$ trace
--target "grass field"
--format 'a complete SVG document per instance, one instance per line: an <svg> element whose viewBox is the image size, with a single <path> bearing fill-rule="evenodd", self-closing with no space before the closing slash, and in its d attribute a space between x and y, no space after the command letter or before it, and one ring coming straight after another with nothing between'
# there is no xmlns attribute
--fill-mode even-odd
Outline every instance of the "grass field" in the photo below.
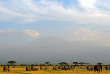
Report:
<svg viewBox="0 0 110 74"><path fill-rule="evenodd" d="M93 72L80 70L76 71L77 70L73 71L26 71L28 72L24 71L16 71L4 72L0 72L0 74L110 74L110 71L104 71L100 73L99 73L92 71Z"/></svg>
<svg viewBox="0 0 110 74"><path fill-rule="evenodd" d="M76 69L74 70L52 70L52 67L50 67L50 70L45 71L47 70L44 71L25 71L25 67L24 67L18 66L20 67L12 67L10 68L10 72L3 72L3 67L0 67L0 74L110 74L110 70L106 71L106 70L103 70L103 72L99 73L92 71L88 71L86 70L86 66L80 67L76 67ZM104 67L102 68L104 69ZM38 66L37 65L37 67L38 67Z"/></svg>

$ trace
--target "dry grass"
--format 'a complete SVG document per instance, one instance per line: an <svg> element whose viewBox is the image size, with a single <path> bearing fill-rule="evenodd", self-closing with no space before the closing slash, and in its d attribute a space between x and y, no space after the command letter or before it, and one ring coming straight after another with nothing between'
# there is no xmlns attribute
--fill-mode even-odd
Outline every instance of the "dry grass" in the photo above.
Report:
<svg viewBox="0 0 110 74"><path fill-rule="evenodd" d="M106 71L104 70L103 72L99 73L92 71L93 72L90 71L80 70L77 70L73 71L26 71L28 72L24 71L16 71L4 72L0 72L0 74L110 74L110 71Z"/></svg>
<svg viewBox="0 0 110 74"><path fill-rule="evenodd" d="M60 71L62 70L54 71L56 70L52 70L51 71L52 67L50 67L50 70L46 71L25 71L25 67L13 67L15 68L11 67L10 70L12 71L8 72L3 72L3 67L0 67L0 74L110 74L110 71L103 70L103 72L99 73L92 71L88 71L85 69L83 69L87 67L76 67L76 69L75 70L63 71L64 70ZM38 66L37 68L39 68ZM82 69L81 70L81 68L82 68Z"/></svg>

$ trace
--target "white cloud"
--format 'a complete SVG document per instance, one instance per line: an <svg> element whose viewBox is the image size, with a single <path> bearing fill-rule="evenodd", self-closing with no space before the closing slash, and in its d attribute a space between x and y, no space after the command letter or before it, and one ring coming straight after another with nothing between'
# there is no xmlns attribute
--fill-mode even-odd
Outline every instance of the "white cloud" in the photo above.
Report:
<svg viewBox="0 0 110 74"><path fill-rule="evenodd" d="M24 34L33 38L35 38L41 35L37 32L32 30L24 30L23 32Z"/></svg>
<svg viewBox="0 0 110 74"><path fill-rule="evenodd" d="M104 46L110 46L110 30L106 31L108 30L100 31L95 31L88 29L80 29L73 32L73 40L76 41L91 41L96 44Z"/></svg>
<svg viewBox="0 0 110 74"><path fill-rule="evenodd" d="M79 0L79 2L82 8L86 10L92 9L96 8L95 7L96 0Z"/></svg>
<svg viewBox="0 0 110 74"><path fill-rule="evenodd" d="M0 30L0 35L8 34L14 31L14 29L8 29L4 30Z"/></svg>
<svg viewBox="0 0 110 74"><path fill-rule="evenodd" d="M103 1L97 0L97 7L98 5L101 9L109 11L107 10L110 10L110 0L105 0Z"/></svg>
<svg viewBox="0 0 110 74"><path fill-rule="evenodd" d="M0 30L0 34L5 34L6 32L2 30Z"/></svg>
<svg viewBox="0 0 110 74"><path fill-rule="evenodd" d="M97 3L99 5L103 5L99 2L103 2L104 1L96 2L100 0L79 0L79 4L81 7L79 12L78 10L80 9L75 7L70 7L66 8L61 4L58 2L53 1L55 2L53 2L49 0L41 0L37 2L34 0L11 0L13 1L13 5L11 5L7 4L7 7L4 7L1 3L0 10L1 14L0 15L1 16L0 21L13 21L21 23L28 23L35 22L41 20L49 20L64 21L73 22L77 24L90 24L109 25L110 23L109 21L110 17L110 12L108 11L104 11L103 9L96 7ZM12 3L10 0L10 4ZM104 2L107 3L107 2L108 1ZM84 9L83 11L81 10ZM107 5L106 6L107 8Z"/></svg>
<svg viewBox="0 0 110 74"><path fill-rule="evenodd" d="M94 35L95 37L95 32L92 31L88 29L79 29L81 30L77 30L73 33L75 40L84 40L89 41L87 40L91 41L95 40Z"/></svg>

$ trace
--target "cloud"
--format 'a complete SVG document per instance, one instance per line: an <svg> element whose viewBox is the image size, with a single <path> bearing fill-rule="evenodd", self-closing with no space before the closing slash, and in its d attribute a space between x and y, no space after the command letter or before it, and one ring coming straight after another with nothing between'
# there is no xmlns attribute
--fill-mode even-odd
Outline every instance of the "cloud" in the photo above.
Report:
<svg viewBox="0 0 110 74"><path fill-rule="evenodd" d="M54 0L54 2L53 2L49 0L41 0L37 1L33 0L15 0L17 1L12 0L8 3L5 3L0 5L0 10L1 14L0 15L1 17L0 21L14 21L20 23L29 23L33 22L46 20L51 21L51 20L60 21L64 21L73 22L77 24L93 24L97 25L95 24L102 25L109 25L110 23L109 21L110 17L110 13L109 11L105 11L102 9L96 6L98 5L102 6L103 1L95 0L78 0L79 2L80 7L76 7L74 4L73 7L72 7L68 5L68 7L66 8L62 5L63 4L59 2ZM107 8L109 6L108 3L105 7ZM106 1L103 3L107 3L109 1ZM13 6L12 4L13 2ZM83 12L82 10L83 8Z"/></svg>
<svg viewBox="0 0 110 74"><path fill-rule="evenodd" d="M7 31L0 30L0 34L5 34L6 32Z"/></svg>
<svg viewBox="0 0 110 74"><path fill-rule="evenodd" d="M0 35L8 34L14 31L14 29L8 29L4 30L0 30Z"/></svg>
<svg viewBox="0 0 110 74"><path fill-rule="evenodd" d="M97 6L101 8L102 10L109 11L110 9L110 3L109 5L110 1L109 0L105 0L103 1L97 0Z"/></svg>
<svg viewBox="0 0 110 74"><path fill-rule="evenodd" d="M33 38L35 38L41 35L37 32L32 30L24 30L23 32L24 34Z"/></svg>
<svg viewBox="0 0 110 74"><path fill-rule="evenodd" d="M74 30L72 37L73 35L73 41L81 41L81 42L85 41L90 42L90 41L97 45L106 46L110 46L110 30L103 30L95 31L88 29L80 29L75 31Z"/></svg>
<svg viewBox="0 0 110 74"><path fill-rule="evenodd" d="M88 41L94 41L95 39L94 40L95 33L92 31L88 29L79 29L81 30L77 30L73 33L75 40L88 40L86 41L90 40Z"/></svg>
<svg viewBox="0 0 110 74"><path fill-rule="evenodd" d="M96 0L79 0L80 5L83 9L87 10L92 9L96 8L95 7Z"/></svg>

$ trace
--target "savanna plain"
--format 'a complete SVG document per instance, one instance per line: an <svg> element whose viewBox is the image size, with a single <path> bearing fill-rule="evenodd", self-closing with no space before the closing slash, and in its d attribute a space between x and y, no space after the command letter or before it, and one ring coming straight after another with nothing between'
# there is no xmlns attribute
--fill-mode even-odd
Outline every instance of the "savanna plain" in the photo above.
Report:
<svg viewBox="0 0 110 74"><path fill-rule="evenodd" d="M3 72L3 66L1 66L0 69L0 74L110 74L110 70L105 70L103 65L103 71L99 73L97 72L91 71L87 71L86 66L81 67L77 67L73 70L52 70L52 67L49 68L49 70L45 70L33 71L26 71L26 67L24 66L20 66L10 67L10 71L8 72ZM38 67L37 65L36 67Z"/></svg>

